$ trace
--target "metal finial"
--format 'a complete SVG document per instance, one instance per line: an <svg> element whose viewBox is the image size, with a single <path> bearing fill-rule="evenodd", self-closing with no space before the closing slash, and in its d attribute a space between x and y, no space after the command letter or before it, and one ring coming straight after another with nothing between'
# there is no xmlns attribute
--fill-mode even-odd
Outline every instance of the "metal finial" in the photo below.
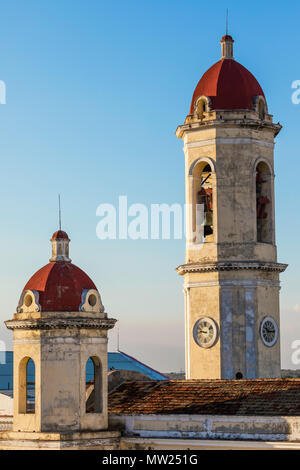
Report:
<svg viewBox="0 0 300 470"><path fill-rule="evenodd" d="M59 230L61 230L61 201L60 194L58 195L59 209Z"/></svg>
<svg viewBox="0 0 300 470"><path fill-rule="evenodd" d="M226 35L228 35L228 25L229 11L227 7L226 14Z"/></svg>

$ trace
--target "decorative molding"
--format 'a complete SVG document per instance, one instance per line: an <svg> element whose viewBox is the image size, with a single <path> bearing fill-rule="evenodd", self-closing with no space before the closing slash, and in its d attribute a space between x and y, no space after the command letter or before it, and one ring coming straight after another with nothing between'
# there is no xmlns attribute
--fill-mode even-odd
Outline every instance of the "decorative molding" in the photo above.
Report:
<svg viewBox="0 0 300 470"><path fill-rule="evenodd" d="M270 142L263 140L247 138L216 138L212 139L187 143L184 146L184 150L192 148L204 147L205 146L218 144L223 145L248 145L246 144L254 145L252 144L270 148L274 148L275 143Z"/></svg>
<svg viewBox="0 0 300 470"><path fill-rule="evenodd" d="M268 129L272 131L275 137L278 135L282 128L281 123L275 124L271 121L263 121L259 119L242 119L238 115L236 119L232 118L226 119L223 117L228 114L226 110L218 110L218 116L215 116L215 118L206 120L195 120L194 116L190 115L185 119L185 124L177 127L176 132L176 136L181 139L184 139L186 133L188 133L205 129L210 128L216 129L217 128L240 128L260 130L263 129ZM240 109L239 113L242 111ZM229 113L232 114L232 111Z"/></svg>
<svg viewBox="0 0 300 470"><path fill-rule="evenodd" d="M47 341L52 344L78 344L79 341L81 343L79 344L107 344L107 338L80 338L80 340L76 337L53 337L47 340ZM14 339L14 344L41 344L41 339L25 338L17 338L19 339Z"/></svg>
<svg viewBox="0 0 300 470"><path fill-rule="evenodd" d="M179 275L183 275L187 273L191 273L212 272L233 271L246 270L251 270L273 272L283 272L287 269L288 265L272 262L244 262L232 261L234 262L230 262L202 263L192 263L180 266L176 270Z"/></svg>
<svg viewBox="0 0 300 470"><path fill-rule="evenodd" d="M186 288L211 287L219 286L222 287L235 287L254 288L259 286L266 287L275 287L280 288L281 284L280 281L262 280L251 279L247 280L238 280L229 280L223 281L221 280L217 281L195 282L191 282L184 284L185 289Z"/></svg>
<svg viewBox="0 0 300 470"><path fill-rule="evenodd" d="M102 303L100 294L99 294L98 290L94 289L84 289L82 292L81 301L81 305L80 303L79 310L81 312L98 313L102 313L106 310L105 309Z"/></svg>
<svg viewBox="0 0 300 470"><path fill-rule="evenodd" d="M26 290L22 292L17 308L17 313L26 313L39 312L41 311L41 307L39 303L39 292L36 290ZM30 303L26 305L26 298L30 298Z"/></svg>
<svg viewBox="0 0 300 470"><path fill-rule="evenodd" d="M78 318L52 319L46 318L48 319L22 320L9 320L5 322L6 327L11 330L42 330L65 329L99 329L108 330L113 328L117 320L113 319L106 319Z"/></svg>

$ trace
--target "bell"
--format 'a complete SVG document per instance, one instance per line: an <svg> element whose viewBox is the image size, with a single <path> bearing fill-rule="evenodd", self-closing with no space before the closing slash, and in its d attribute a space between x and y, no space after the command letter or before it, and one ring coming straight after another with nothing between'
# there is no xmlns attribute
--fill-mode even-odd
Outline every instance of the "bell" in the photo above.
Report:
<svg viewBox="0 0 300 470"><path fill-rule="evenodd" d="M213 213L211 212L206 212L205 211L203 224L204 228L204 236L206 237L213 234L213 228L212 230L213 222Z"/></svg>
<svg viewBox="0 0 300 470"><path fill-rule="evenodd" d="M211 226L213 225L213 213L211 212L205 212L204 216L204 220L203 223L204 227Z"/></svg>

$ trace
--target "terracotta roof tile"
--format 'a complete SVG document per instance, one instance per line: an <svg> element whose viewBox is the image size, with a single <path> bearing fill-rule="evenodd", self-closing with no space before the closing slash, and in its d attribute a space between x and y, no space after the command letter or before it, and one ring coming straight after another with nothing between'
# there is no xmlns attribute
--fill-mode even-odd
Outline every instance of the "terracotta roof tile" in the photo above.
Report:
<svg viewBox="0 0 300 470"><path fill-rule="evenodd" d="M278 415L287 416L300 416L300 379L272 380L263 380L219 381L215 380L205 381L169 381L141 382L127 382L123 384L109 395L109 412L124 414L190 414L207 415L274 416Z"/></svg>

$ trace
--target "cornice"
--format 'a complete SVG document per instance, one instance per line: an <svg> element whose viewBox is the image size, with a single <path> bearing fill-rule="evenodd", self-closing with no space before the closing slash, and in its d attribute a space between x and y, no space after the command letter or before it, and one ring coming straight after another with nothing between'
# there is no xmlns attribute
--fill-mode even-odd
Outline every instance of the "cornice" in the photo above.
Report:
<svg viewBox="0 0 300 470"><path fill-rule="evenodd" d="M238 137L234 138L221 138L217 137L217 138L187 143L184 145L184 149L186 150L194 148L207 147L205 146L213 145L217 146L218 145L257 145L274 149L276 143L267 141L262 139L248 138L242 138Z"/></svg>
<svg viewBox="0 0 300 470"><path fill-rule="evenodd" d="M9 320L5 322L6 327L11 330L42 330L65 329L97 329L108 330L113 328L117 320L109 318L104 319L98 318L99 319L85 318L57 318L53 319L45 318L39 318L41 319L19 320Z"/></svg>
<svg viewBox="0 0 300 470"><path fill-rule="evenodd" d="M178 126L178 127L175 133L178 138L183 138L185 132L197 131L201 129L210 128L233 128L237 127L250 128L256 130L264 129L268 129L273 132L275 137L278 135L282 128L281 124L277 124L269 122L252 119L214 119L205 121L205 120L200 121L200 120L193 121L192 119L188 123L190 116L188 116L185 124Z"/></svg>
<svg viewBox="0 0 300 470"><path fill-rule="evenodd" d="M247 270L245 271L251 270L273 272L283 272L287 269L288 265L284 264L269 262L227 262L205 263L192 263L180 266L176 270L180 276L189 273L214 272L230 271Z"/></svg>

